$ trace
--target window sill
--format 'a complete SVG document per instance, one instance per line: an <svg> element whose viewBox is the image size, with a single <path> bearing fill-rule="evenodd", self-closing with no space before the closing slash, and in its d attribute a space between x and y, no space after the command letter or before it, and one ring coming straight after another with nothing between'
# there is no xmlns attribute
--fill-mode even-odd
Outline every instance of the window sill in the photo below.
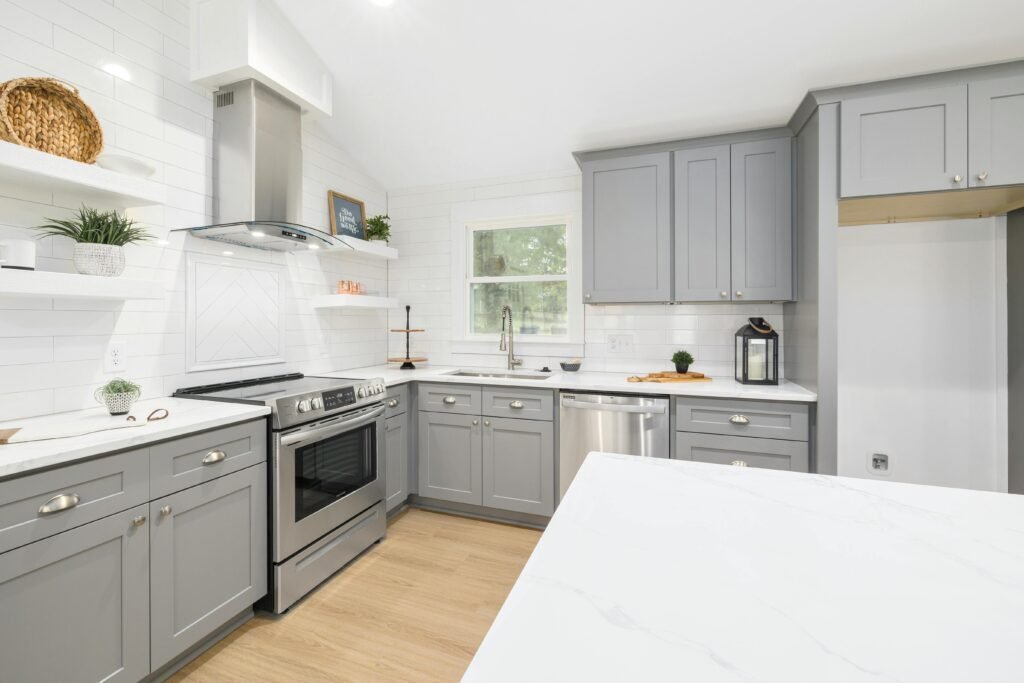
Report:
<svg viewBox="0 0 1024 683"><path fill-rule="evenodd" d="M514 343L517 355L535 356L582 357L584 353L584 343L534 340L515 338ZM454 354L501 356L508 353L498 349L498 339L491 341L478 341L458 340L450 342L450 352Z"/></svg>

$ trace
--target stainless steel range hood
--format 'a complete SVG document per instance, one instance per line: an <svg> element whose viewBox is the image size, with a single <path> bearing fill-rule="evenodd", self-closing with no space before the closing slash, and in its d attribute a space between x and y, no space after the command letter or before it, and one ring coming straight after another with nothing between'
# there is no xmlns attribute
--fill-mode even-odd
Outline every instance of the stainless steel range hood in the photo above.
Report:
<svg viewBox="0 0 1024 683"><path fill-rule="evenodd" d="M301 107L252 79L221 88L215 93L214 130L213 225L186 229L194 236L240 246L276 251L302 251L310 249L353 249L350 245L325 232L299 224L302 196Z"/></svg>

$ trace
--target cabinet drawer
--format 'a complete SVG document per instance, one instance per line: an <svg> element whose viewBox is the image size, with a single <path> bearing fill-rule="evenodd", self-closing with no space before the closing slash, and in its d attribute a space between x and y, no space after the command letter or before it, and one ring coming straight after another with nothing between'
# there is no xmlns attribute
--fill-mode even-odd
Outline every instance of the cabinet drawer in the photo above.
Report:
<svg viewBox="0 0 1024 683"><path fill-rule="evenodd" d="M799 441L807 441L809 433L808 419L809 409L807 404L728 400L713 400L698 398L682 397L676 399L676 429L680 431L739 436L769 438Z"/></svg>
<svg viewBox="0 0 1024 683"><path fill-rule="evenodd" d="M148 450L141 449L104 457L0 482L0 552L30 543L138 505L149 500L149 469Z"/></svg>
<svg viewBox="0 0 1024 683"><path fill-rule="evenodd" d="M549 421L553 420L553 392L549 390L535 390L513 387L508 389L499 387L484 387L482 394L483 407L482 414L488 416L532 419Z"/></svg>
<svg viewBox="0 0 1024 683"><path fill-rule="evenodd" d="M209 431L156 445L150 448L151 496L156 498L184 489L264 461L267 457L267 425L263 419Z"/></svg>
<svg viewBox="0 0 1024 683"><path fill-rule="evenodd" d="M740 462L752 467L803 472L809 472L808 444L804 442L679 432L677 436L675 459L728 465Z"/></svg>
<svg viewBox="0 0 1024 683"><path fill-rule="evenodd" d="M426 383L419 386L419 410L428 411L477 415L481 415L481 388L476 386L449 384L430 384Z"/></svg>
<svg viewBox="0 0 1024 683"><path fill-rule="evenodd" d="M385 402L386 411L384 416L388 418L405 413L409 403L409 388L407 384L394 387L388 387Z"/></svg>

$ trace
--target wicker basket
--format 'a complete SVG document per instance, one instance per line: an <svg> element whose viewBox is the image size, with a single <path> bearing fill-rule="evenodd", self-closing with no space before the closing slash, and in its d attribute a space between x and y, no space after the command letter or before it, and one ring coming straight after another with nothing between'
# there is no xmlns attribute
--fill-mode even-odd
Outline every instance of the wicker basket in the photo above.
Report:
<svg viewBox="0 0 1024 683"><path fill-rule="evenodd" d="M0 139L85 163L93 163L103 149L103 136L101 127L92 109L82 100L74 87L52 78L18 78L0 84Z"/></svg>

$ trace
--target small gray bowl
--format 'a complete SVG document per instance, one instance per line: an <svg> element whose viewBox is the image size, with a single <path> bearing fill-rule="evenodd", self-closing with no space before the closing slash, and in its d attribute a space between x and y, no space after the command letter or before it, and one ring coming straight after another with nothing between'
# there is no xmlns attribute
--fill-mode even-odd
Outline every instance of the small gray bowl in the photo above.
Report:
<svg viewBox="0 0 1024 683"><path fill-rule="evenodd" d="M560 365L563 371L570 372L575 372L579 370L582 364L583 363L574 363L560 362Z"/></svg>

